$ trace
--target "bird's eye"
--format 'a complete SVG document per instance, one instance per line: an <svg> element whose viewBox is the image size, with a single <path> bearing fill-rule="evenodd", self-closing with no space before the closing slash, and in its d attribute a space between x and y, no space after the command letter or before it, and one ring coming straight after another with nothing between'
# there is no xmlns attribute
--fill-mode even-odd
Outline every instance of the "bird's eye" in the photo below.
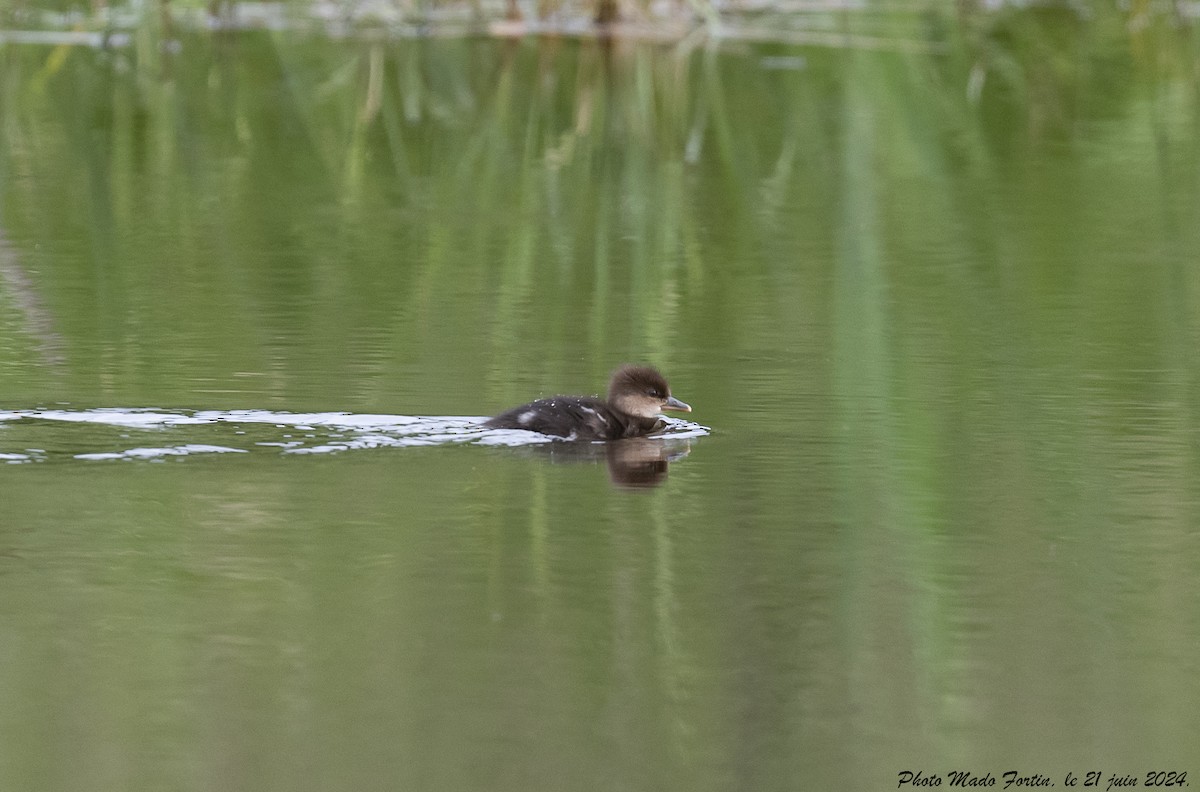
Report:
<svg viewBox="0 0 1200 792"><path fill-rule="evenodd" d="M654 398L659 399L663 398L662 392L656 389L652 389L649 391L649 395Z"/></svg>

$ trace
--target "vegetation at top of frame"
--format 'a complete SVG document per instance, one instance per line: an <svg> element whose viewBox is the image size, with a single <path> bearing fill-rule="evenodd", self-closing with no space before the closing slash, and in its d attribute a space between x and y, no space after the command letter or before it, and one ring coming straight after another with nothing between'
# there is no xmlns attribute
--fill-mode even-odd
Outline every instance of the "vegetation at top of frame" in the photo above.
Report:
<svg viewBox="0 0 1200 792"><path fill-rule="evenodd" d="M174 47L164 47L155 21L127 47L11 46L0 47L0 221L23 277L7 279L5 311L21 313L25 342L8 346L10 355L66 356L68 374L86 384L120 360L125 387L156 387L185 405L162 371L199 365L217 382L243 371L296 370L271 361L294 355L328 378L350 382L356 373L344 351L369 336L391 351L377 363L398 393L409 371L441 372L431 359L511 360L515 370L576 366L539 375L560 382L603 381L612 349L668 364L676 338L712 348L753 334L759 316L804 335L803 317L824 310L829 280L813 270L838 246L880 260L889 248L929 243L925 236L954 226L964 232L937 244L964 250L961 260L1026 254L1048 282L1071 270L1061 259L1029 252L1042 241L1024 229L1069 203L1064 187L1094 177L1074 156L1080 129L1113 129L1086 139L1143 165L1105 173L1093 197L1153 194L1162 179L1171 191L1161 210L1178 231L1163 246L1192 244L1198 155L1196 43L1169 16L1007 7L980 15L924 14L926 36L945 45L939 54L761 44L709 49L539 38L518 42L460 37L432 40L340 39L265 31L221 34L177 28ZM188 361L187 338L212 333L223 355ZM40 314L12 295L11 282L40 285ZM525 396L530 382L495 382L497 405ZM299 351L279 339L322 338L320 352ZM1130 209L1104 205L1107 227L1126 222ZM273 392L295 395L296 383L273 383ZM1020 206L1003 205L1005 190L1024 196Z"/></svg>
<svg viewBox="0 0 1200 792"><path fill-rule="evenodd" d="M1115 30L1136 43L1162 29L1188 29L1197 15L1197 3L1183 0L1161 3L1139 0L1126 4L1085 5L1057 0L1029 4L990 0L914 3L879 0L863 3L794 3L783 0L410 0L324 0L294 4L213 0L146 0L118 3L77 0L44 0L40 2L15 2L0 10L0 27L34 30L104 31L137 30L142 35L173 37L183 30L263 29L325 32L336 37L366 33L403 36L489 34L507 36L531 34L594 35L601 30L623 38L677 41L699 30L708 39L765 41L855 49L925 50L959 46L980 47L990 42L1002 48L1040 28L1071 24Z"/></svg>

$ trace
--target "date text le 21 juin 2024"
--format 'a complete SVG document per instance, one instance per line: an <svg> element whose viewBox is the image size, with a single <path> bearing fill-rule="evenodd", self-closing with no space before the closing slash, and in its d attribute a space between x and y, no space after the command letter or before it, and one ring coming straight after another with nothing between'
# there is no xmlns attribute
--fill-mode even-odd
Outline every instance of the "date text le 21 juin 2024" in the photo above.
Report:
<svg viewBox="0 0 1200 792"><path fill-rule="evenodd" d="M1150 787L1187 787L1187 771L1148 771L1143 779L1131 774L1110 773L1105 786L1106 792L1116 789L1141 786ZM1041 774L1023 775L1017 771L1011 770L1000 775L1001 789L1019 788L1050 787L1055 786L1049 777ZM981 775L965 771L953 771L947 774L947 786L968 788L995 787L999 780L989 772ZM905 770L898 773L897 788L910 787L940 787L944 781L940 774L926 774L922 771ZM1085 771L1082 778L1068 771L1064 780L1064 787L1100 787L1104 778L1103 771Z"/></svg>

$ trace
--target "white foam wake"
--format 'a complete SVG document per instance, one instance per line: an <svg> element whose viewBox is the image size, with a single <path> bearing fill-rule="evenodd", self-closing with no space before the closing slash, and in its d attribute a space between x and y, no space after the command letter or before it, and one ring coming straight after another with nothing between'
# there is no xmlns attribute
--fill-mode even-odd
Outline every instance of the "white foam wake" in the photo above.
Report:
<svg viewBox="0 0 1200 792"><path fill-rule="evenodd" d="M523 446L554 442L554 438L528 431L489 429L481 425L485 417L461 416L409 416L336 412L320 413L296 413L261 410L221 410L180 411L151 408L101 408L88 410L50 409L0 411L0 463L17 464L64 457L85 460L149 460L203 454L238 454L267 451L284 454L323 454L374 448L429 446L465 443L490 446ZM670 417L662 437L687 438L709 434L707 427ZM65 431L68 425L82 425L91 431L82 438Z"/></svg>

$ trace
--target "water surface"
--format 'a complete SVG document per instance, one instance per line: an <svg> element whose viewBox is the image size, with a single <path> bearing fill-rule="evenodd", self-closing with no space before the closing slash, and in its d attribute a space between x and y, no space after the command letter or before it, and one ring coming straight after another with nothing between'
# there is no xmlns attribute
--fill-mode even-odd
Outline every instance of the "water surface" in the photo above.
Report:
<svg viewBox="0 0 1200 792"><path fill-rule="evenodd" d="M13 45L0 51L0 460L0 555L0 787L15 789L578 789L647 790L894 789L899 770L1064 773L1200 770L1194 735L1200 732L1200 392L1200 197L1194 44L1172 31L1013 10L941 40L938 54L740 45L710 51L549 41L335 41L280 33L188 34L166 55L148 42L116 52ZM659 365L700 428L638 469L671 469L651 487L617 486L607 451L585 458L481 440L469 419L552 393L595 393L625 360Z"/></svg>

